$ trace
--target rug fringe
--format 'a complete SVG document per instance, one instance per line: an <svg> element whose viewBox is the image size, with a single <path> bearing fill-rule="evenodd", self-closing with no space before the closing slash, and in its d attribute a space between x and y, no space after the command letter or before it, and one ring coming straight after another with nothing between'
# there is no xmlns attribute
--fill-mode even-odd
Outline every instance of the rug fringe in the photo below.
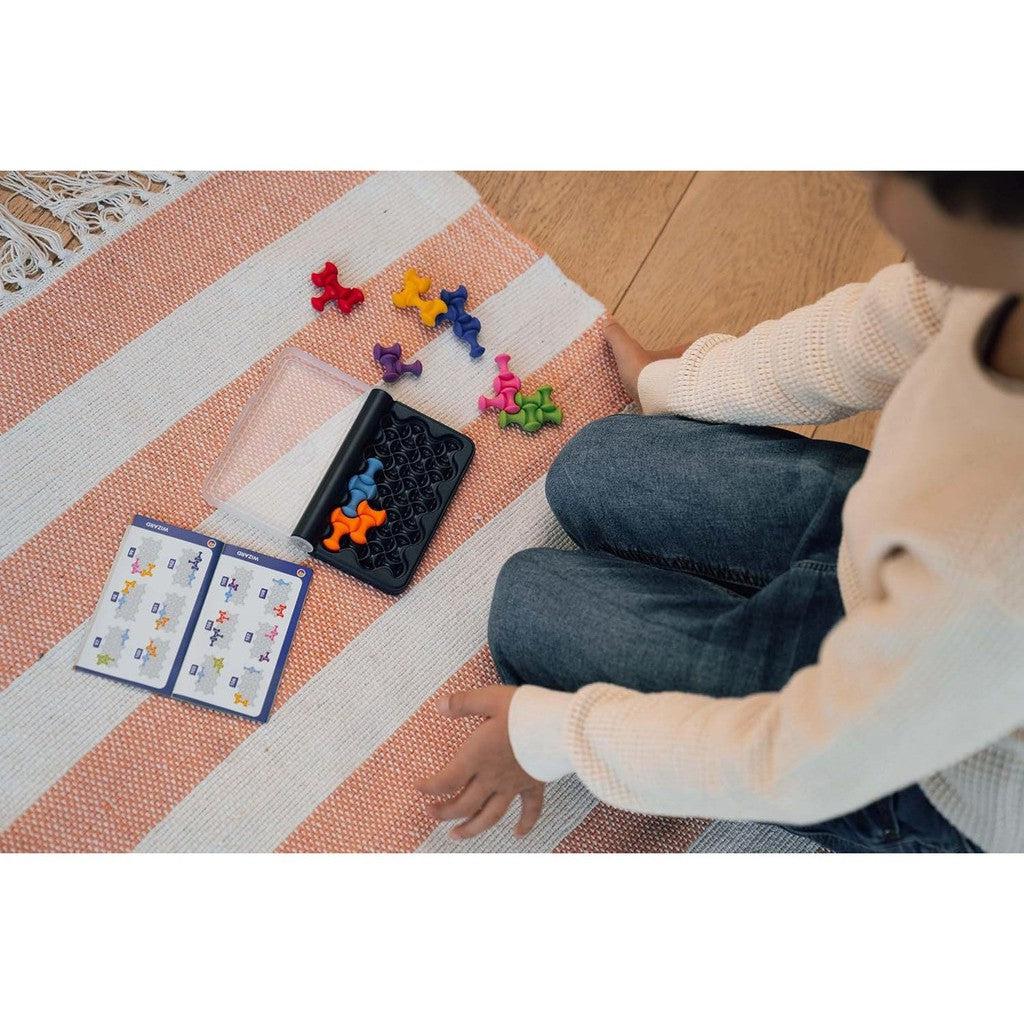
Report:
<svg viewBox="0 0 1024 1024"><path fill-rule="evenodd" d="M22 197L66 225L80 244L122 222L132 208L188 177L181 171L86 171L80 172L8 171L0 174L0 188ZM63 260L67 249L60 235L51 229L28 223L13 214L7 205L0 203L0 287L20 289ZM155 193L151 186L161 186Z"/></svg>

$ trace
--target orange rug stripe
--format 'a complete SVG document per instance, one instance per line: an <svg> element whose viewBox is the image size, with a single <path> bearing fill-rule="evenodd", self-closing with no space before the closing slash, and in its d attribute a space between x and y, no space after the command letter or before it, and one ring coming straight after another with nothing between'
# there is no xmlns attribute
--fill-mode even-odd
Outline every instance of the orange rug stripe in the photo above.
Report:
<svg viewBox="0 0 1024 1024"><path fill-rule="evenodd" d="M5 431L256 252L294 228L370 176L365 172L251 172L213 175L115 239L56 280L52 285L0 318L0 356L7 379L18 383L0 404L0 431ZM130 273L118 274L118 267L130 268Z"/></svg>
<svg viewBox="0 0 1024 1024"><path fill-rule="evenodd" d="M438 823L426 815L427 800L412 787L414 782L442 770L478 722L473 719L447 719L434 711L434 702L441 694L501 683L486 645L462 666L454 675L361 765L277 848L281 852L412 852L425 841Z"/></svg>
<svg viewBox="0 0 1024 1024"><path fill-rule="evenodd" d="M96 581L105 579L111 555L132 515L140 512L193 529L212 511L199 494L198 482L206 475L241 408L259 384L280 347L258 361L135 454L0 564L0 620L8 624L0 635L0 691L91 613L96 595ZM405 266L414 261L431 268L439 280L472 279L475 283L474 305L505 287L537 260L537 253L529 245L509 241L502 225L480 204L365 284L366 301L348 318L332 307L313 319L287 341L370 382L376 369L367 339L377 334L407 344L410 354L437 335L420 326L417 317L396 317L389 293ZM39 565L49 565L54 581L47 603L25 603L20 597L37 586Z"/></svg>
<svg viewBox="0 0 1024 1024"><path fill-rule="evenodd" d="M0 850L129 850L256 726L184 703L151 696L68 772L0 837ZM603 339L600 320L524 383L530 389L549 382L566 405L566 422L561 429L546 429L532 436L513 430L499 432L494 415L481 416L465 429L477 444L477 455L414 577L414 584L541 475L563 443L587 421L622 407L625 401ZM313 582L274 705L277 709L395 600L340 573L321 571ZM186 742L168 741L168 736L187 737Z"/></svg>

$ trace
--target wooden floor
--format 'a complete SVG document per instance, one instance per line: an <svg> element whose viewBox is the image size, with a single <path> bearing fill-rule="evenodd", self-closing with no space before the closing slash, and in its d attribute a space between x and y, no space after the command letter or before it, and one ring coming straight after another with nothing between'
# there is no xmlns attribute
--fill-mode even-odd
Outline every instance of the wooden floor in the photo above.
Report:
<svg viewBox="0 0 1024 1024"><path fill-rule="evenodd" d="M777 317L847 282L867 279L884 265L901 260L904 253L875 224L861 182L852 174L816 172L484 172L463 172L485 199L510 225L550 254L565 273L602 301L646 347L655 350L685 343L711 331L741 332L764 319ZM863 414L840 423L803 430L810 435L870 445L877 415ZM53 227L67 238L66 227L0 190L0 196L18 216Z"/></svg>
<svg viewBox="0 0 1024 1024"><path fill-rule="evenodd" d="M623 325L652 351L683 344L715 330L736 333L810 302L843 283L866 280L885 265L902 260L903 252L875 223L861 181L850 173L665 172L650 173L506 172L463 172L485 199L514 228L550 254L564 272L605 303ZM878 414L866 413L833 425L802 428L805 434L869 446Z"/></svg>

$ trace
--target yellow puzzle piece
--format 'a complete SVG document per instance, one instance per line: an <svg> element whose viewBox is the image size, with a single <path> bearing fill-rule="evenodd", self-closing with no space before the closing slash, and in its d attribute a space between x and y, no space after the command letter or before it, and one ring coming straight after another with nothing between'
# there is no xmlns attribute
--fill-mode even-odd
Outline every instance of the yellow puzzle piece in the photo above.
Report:
<svg viewBox="0 0 1024 1024"><path fill-rule="evenodd" d="M249 705L249 701L241 694L236 692L234 696L234 703L240 705L247 707Z"/></svg>
<svg viewBox="0 0 1024 1024"><path fill-rule="evenodd" d="M414 269L410 268L405 271L403 289L392 294L392 299L395 306L400 308L419 307L421 321L427 326L434 327L439 316L447 311L447 304L439 299L423 299L423 294L431 288L431 279L427 277L421 277Z"/></svg>

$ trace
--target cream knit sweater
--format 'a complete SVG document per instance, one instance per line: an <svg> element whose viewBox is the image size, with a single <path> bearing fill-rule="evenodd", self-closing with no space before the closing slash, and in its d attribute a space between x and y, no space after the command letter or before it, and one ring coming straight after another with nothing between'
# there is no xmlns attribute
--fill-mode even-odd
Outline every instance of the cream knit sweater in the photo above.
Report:
<svg viewBox="0 0 1024 1024"><path fill-rule="evenodd" d="M887 267L869 283L844 286L810 306L758 326L740 338L714 334L697 340L680 358L651 363L640 376L640 399L646 413L672 412L704 420L756 424L825 422L884 405L871 454L844 507L839 579L846 615L823 640L817 662L797 672L781 691L728 700L680 693L645 695L597 681L570 695L522 686L510 705L510 740L526 772L546 782L574 770L596 797L632 811L811 824L855 809L916 781L943 815L985 850L1024 851L1024 394L1002 387L980 363L976 349L980 326L1002 297L992 293L951 289L923 278L911 265Z"/></svg>

